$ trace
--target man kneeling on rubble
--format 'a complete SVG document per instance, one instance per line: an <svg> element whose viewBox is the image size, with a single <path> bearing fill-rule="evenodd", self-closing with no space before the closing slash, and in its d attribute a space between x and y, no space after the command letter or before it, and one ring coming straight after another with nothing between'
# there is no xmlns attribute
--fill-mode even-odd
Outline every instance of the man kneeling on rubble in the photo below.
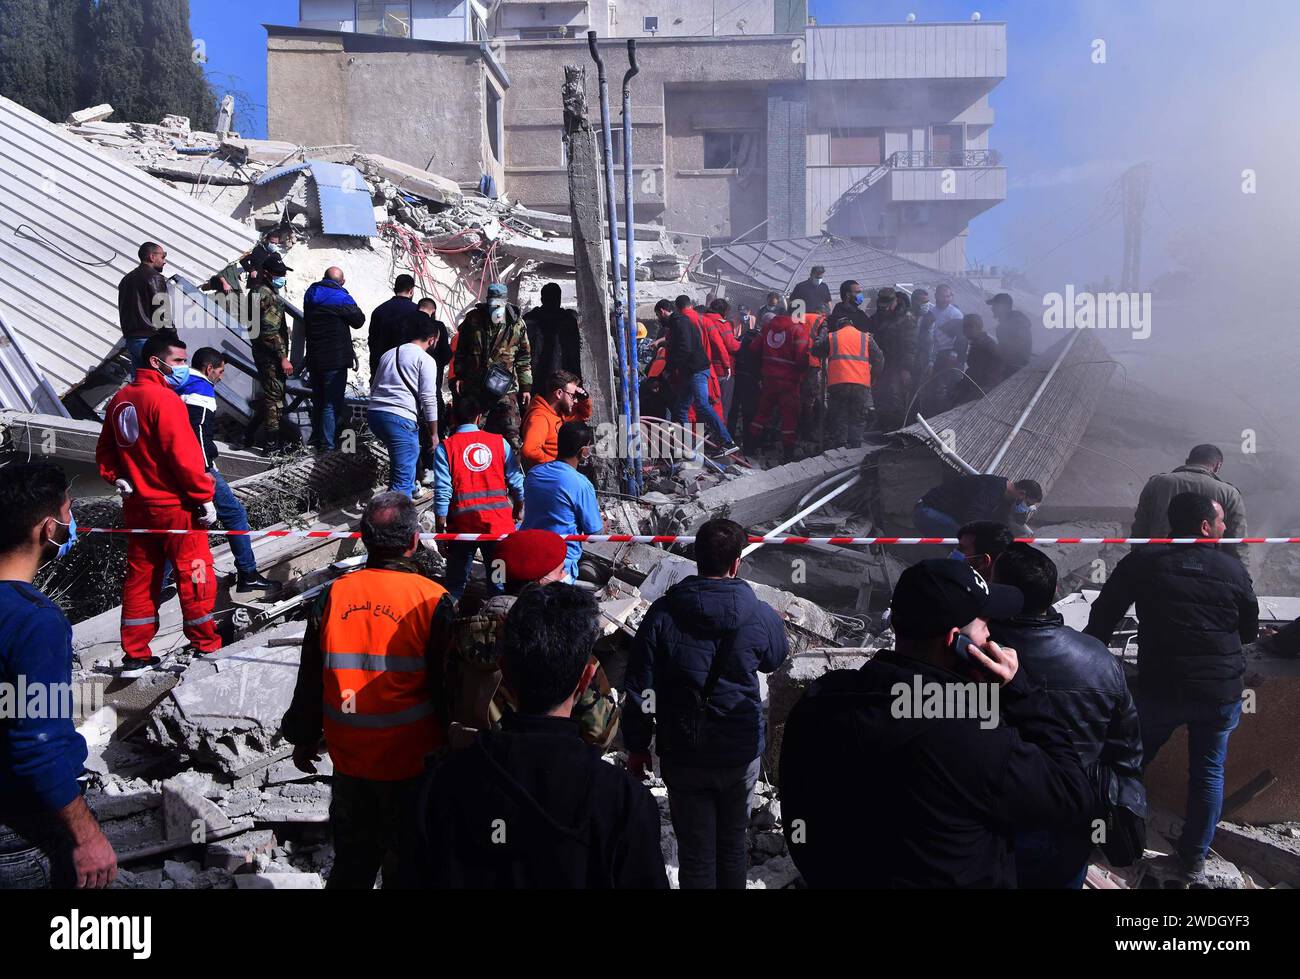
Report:
<svg viewBox="0 0 1300 979"><path fill-rule="evenodd" d="M811 888L1013 888L1018 885L1012 839L1018 831L1072 828L1092 806L1092 791L1067 727L1057 718L1047 697L1019 668L1017 653L990 640L987 620L1014 617L1022 609L1021 593L1007 586L989 585L966 563L943 559L920 562L902 572L890 606L897 651L882 651L857 671L834 670L816 680L790 713L784 729L780 768L784 833L794 862Z"/></svg>
<svg viewBox="0 0 1300 979"><path fill-rule="evenodd" d="M285 738L294 745L294 763L302 772L314 773L323 734L334 768L330 818L336 856L327 889L371 889L382 866L384 888L408 887L415 795L427 756L443 745L442 726L431 691L440 684L443 658L450 634L454 608L445 588L422 575L412 560L419 546L419 516L408 494L388 491L373 498L362 513L361 535L368 554L366 567L330 583L310 610L293 701L281 724Z"/></svg>
<svg viewBox="0 0 1300 979"><path fill-rule="evenodd" d="M419 871L424 885L431 888L514 889L662 889L668 886L661 852L659 810L650 792L624 771L603 761L599 749L583 742L573 707L590 685L597 668L592 649L601 632L598 606L592 595L575 586L554 582L521 593L505 619L504 676L518 702L518 711L504 716L500 730L479 732L469 746L454 750L431 772L419 799Z"/></svg>

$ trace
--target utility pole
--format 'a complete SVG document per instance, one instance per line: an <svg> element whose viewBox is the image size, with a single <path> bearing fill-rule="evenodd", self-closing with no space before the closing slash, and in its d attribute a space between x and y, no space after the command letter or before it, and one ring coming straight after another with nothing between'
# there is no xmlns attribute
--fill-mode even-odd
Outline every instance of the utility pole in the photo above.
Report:
<svg viewBox="0 0 1300 979"><path fill-rule="evenodd" d="M1151 165L1145 162L1133 166L1123 174L1121 181L1124 221L1124 249L1120 288L1120 292L1136 292L1140 290L1140 268L1143 218L1150 179Z"/></svg>
<svg viewBox="0 0 1300 979"><path fill-rule="evenodd" d="M586 76L585 65L566 65L563 92L564 137L568 164L568 183L576 273L577 305L581 339L580 361L584 383L592 401L592 426L598 426L615 424L615 391L612 370L608 273L601 200L600 178L602 173L596 135L587 118ZM618 490L618 468L614 460L594 453L592 459L595 469L593 482L602 490ZM613 440L622 449L622 440Z"/></svg>

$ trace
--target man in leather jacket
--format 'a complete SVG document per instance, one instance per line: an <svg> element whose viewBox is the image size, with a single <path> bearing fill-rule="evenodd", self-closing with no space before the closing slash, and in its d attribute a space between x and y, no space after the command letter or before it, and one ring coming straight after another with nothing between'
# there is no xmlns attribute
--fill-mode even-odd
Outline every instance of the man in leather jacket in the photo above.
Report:
<svg viewBox="0 0 1300 979"><path fill-rule="evenodd" d="M1022 666L1045 691L1058 716L1072 732L1072 740L1085 769L1091 773L1097 761L1112 768L1129 800L1145 801L1142 779L1142 745L1138 715L1119 661L1100 641L1066 626L1060 613L1052 607L1057 585L1057 567L1045 553L1027 544L1013 543L998 557L993 567L993 582L1018 588L1025 598L1023 613L1009 620L990 622L990 635L997 643L1017 649ZM1019 888L1080 888L1086 875L1092 841L1091 813L1080 813L1079 825L1068 830L1016 834L1016 866Z"/></svg>

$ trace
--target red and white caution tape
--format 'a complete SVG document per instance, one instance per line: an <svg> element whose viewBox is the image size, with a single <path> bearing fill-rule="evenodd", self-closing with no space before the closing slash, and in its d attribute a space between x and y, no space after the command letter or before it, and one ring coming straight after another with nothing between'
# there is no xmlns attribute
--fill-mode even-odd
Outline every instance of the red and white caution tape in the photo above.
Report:
<svg viewBox="0 0 1300 979"><path fill-rule="evenodd" d="M1018 543L1073 545L1211 544L1300 544L1300 537L1215 538L1025 537L1016 539ZM328 539L360 539L360 533L347 531L253 530L248 531L167 529L79 528L77 533L114 534L204 534L216 536L291 537ZM923 537L853 537L749 536L748 543L767 545L798 545L819 544L842 545L958 545L957 538ZM572 534L563 536L566 541L598 543L686 544L695 542L694 535L594 535ZM422 540L487 543L501 542L511 535L435 533L420 534Z"/></svg>

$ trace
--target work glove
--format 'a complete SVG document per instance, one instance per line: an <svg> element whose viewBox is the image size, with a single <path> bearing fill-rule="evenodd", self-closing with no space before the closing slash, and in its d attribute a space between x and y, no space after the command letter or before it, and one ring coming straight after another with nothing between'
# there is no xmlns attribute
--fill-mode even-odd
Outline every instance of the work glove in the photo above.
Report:
<svg viewBox="0 0 1300 979"><path fill-rule="evenodd" d="M204 528L210 528L216 525L218 519L215 504L212 500L204 504L198 517L199 524Z"/></svg>
<svg viewBox="0 0 1300 979"><path fill-rule="evenodd" d="M131 496L134 491L132 486L127 480L119 478L115 482L115 486L124 498Z"/></svg>

